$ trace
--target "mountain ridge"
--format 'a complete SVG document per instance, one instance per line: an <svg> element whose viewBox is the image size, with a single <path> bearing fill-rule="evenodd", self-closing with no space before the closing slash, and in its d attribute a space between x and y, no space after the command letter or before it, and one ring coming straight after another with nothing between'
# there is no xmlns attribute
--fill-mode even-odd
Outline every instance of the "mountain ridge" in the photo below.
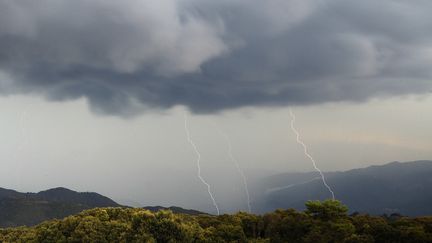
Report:
<svg viewBox="0 0 432 243"><path fill-rule="evenodd" d="M94 192L77 192L64 187L58 187L45 190L36 193L32 192L20 192L10 189L0 188L0 227L32 226L48 220L57 219L61 219L65 217L79 213L85 210L96 208L116 207L131 208L123 205L122 205L107 197ZM205 213L197 210L183 208L175 206L166 207L158 206L150 206L146 207L138 207L154 212L165 210L169 210L175 213L194 215L209 215Z"/></svg>
<svg viewBox="0 0 432 243"><path fill-rule="evenodd" d="M338 172L324 172L327 182L335 193L336 197L351 208L352 211L366 212L371 214L398 213L415 216L432 214L432 192L432 161L428 160L417 160L419 161L401 162L395 161L382 165L378 165ZM308 200L321 200L329 198L329 193L323 185L321 180L311 180L319 173L309 172L303 173L284 173L267 177L261 184L259 195L260 196L255 205L262 212L269 211L279 208L290 208L303 209L304 202ZM273 190L278 188L279 186L280 190Z"/></svg>
<svg viewBox="0 0 432 243"><path fill-rule="evenodd" d="M428 160L407 162L391 162L387 164L336 172L325 172L327 182L332 188L338 200L349 206L352 212L368 213L376 215L398 213L411 216L432 215L432 170L432 161ZM60 219L70 215L78 213L84 210L99 207L126 207L107 197L94 192L78 192L62 187L58 187L34 193L24 193L9 189L0 188L0 227L8 227L24 225L32 226L48 219ZM317 172L308 172L282 173L264 178L255 189L254 195L257 195L252 204L255 213L264 213L280 208L287 208L304 209L304 203L309 200L324 200L330 197L328 190L324 187ZM170 210L176 213L195 215L202 215L207 214L196 210L177 207L148 206L140 207L154 212L162 210Z"/></svg>
<svg viewBox="0 0 432 243"><path fill-rule="evenodd" d="M8 227L26 225L34 225L46 220L56 218L60 219L70 215L78 213L84 210L99 207L119 207L123 206L108 198L95 192L78 192L62 187L58 187L34 193L29 192L23 193L10 189L0 188L0 227Z"/></svg>

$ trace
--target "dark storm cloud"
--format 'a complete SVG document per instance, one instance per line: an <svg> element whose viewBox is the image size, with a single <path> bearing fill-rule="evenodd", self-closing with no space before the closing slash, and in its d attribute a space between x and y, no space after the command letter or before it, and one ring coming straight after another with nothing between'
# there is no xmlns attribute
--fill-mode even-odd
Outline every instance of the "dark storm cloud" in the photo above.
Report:
<svg viewBox="0 0 432 243"><path fill-rule="evenodd" d="M130 115L148 108L167 108L178 104L187 106L197 112L208 112L243 106L306 104L334 101L360 101L373 97L428 92L432 87L432 14L432 2L424 0L405 1L391 0L374 1L338 0L272 0L268 1L248 0L213 1L207 0L129 0L123 1L103 0L40 0L0 0L0 93L36 93L57 101L86 97L95 112Z"/></svg>

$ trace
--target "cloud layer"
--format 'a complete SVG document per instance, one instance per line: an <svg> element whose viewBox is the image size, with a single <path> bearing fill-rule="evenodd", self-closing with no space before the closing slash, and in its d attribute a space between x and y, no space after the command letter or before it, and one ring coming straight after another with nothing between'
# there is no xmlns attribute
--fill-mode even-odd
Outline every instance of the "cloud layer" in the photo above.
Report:
<svg viewBox="0 0 432 243"><path fill-rule="evenodd" d="M344 0L223 0L219 1L201 0L122 0L42 0L38 1L26 0L14 1L0 0L0 93L5 95L16 93L34 93L55 100L86 98L95 112L128 115L143 111L147 108L167 108L177 105L185 105L195 112L209 112L244 106L306 104L345 100L360 101L373 97L428 92L432 89L432 14L432 2L425 0L402 1L398 0L366 1Z"/></svg>

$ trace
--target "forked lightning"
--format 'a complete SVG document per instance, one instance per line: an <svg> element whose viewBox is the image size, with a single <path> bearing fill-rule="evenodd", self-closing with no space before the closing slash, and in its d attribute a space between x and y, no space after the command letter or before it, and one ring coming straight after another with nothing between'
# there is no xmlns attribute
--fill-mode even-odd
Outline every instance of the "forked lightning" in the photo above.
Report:
<svg viewBox="0 0 432 243"><path fill-rule="evenodd" d="M316 171L318 171L321 177L322 181L324 185L332 195L332 199L335 200L335 196L333 191L329 185L327 183L325 179L325 177L322 171L318 168L314 159L308 152L307 146L305 144L300 138L300 134L299 133L294 126L294 125L296 118L293 112L290 107L289 111L292 119L291 122L291 127L292 131L296 134L296 139L297 143L301 145L303 148L305 156L309 158L311 161Z"/></svg>
<svg viewBox="0 0 432 243"><path fill-rule="evenodd" d="M208 193L216 210L218 216L220 213L219 208L213 195L211 191L211 187L204 179L201 175L201 164L200 166L201 155L197 147L191 138L190 132L188 126L187 119L187 115L188 114L184 113L184 126L188 142L189 142L195 152L197 156L197 162L196 160L197 168L197 175L198 177L201 181L207 188Z"/></svg>
<svg viewBox="0 0 432 243"><path fill-rule="evenodd" d="M251 213L252 210L251 209L250 194L249 193L247 179L237 160L233 154L232 150L232 146L231 141L228 135L225 133L221 131L221 132L225 138L228 146L228 153L231 160L234 164L235 165L238 172L242 178L243 184L247 199L248 212Z"/></svg>

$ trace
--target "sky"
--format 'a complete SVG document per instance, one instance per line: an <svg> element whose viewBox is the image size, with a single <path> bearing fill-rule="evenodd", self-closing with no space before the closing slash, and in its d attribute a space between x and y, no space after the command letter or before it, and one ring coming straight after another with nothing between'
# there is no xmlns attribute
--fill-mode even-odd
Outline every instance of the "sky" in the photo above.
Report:
<svg viewBox="0 0 432 243"><path fill-rule="evenodd" d="M191 135L202 156L202 174L211 185L224 210L235 210L234 203L245 199L238 196L242 185L235 167L229 157L224 132L230 137L234 153L249 180L277 173L295 171L309 171L313 168L296 142L290 127L289 107L297 115L296 126L321 169L325 171L345 170L396 161L431 159L432 115L432 69L432 2L425 0L402 1L398 0L366 1L344 0L223 0L219 1L201 0L127 0L123 1L105 0L62 0L20 1L0 0L0 166L0 187L26 191L37 191L60 186L82 191L96 191L120 201L143 205L173 205L208 210L209 204L205 189L196 176L196 155L187 140L184 128L184 113L188 116Z"/></svg>

